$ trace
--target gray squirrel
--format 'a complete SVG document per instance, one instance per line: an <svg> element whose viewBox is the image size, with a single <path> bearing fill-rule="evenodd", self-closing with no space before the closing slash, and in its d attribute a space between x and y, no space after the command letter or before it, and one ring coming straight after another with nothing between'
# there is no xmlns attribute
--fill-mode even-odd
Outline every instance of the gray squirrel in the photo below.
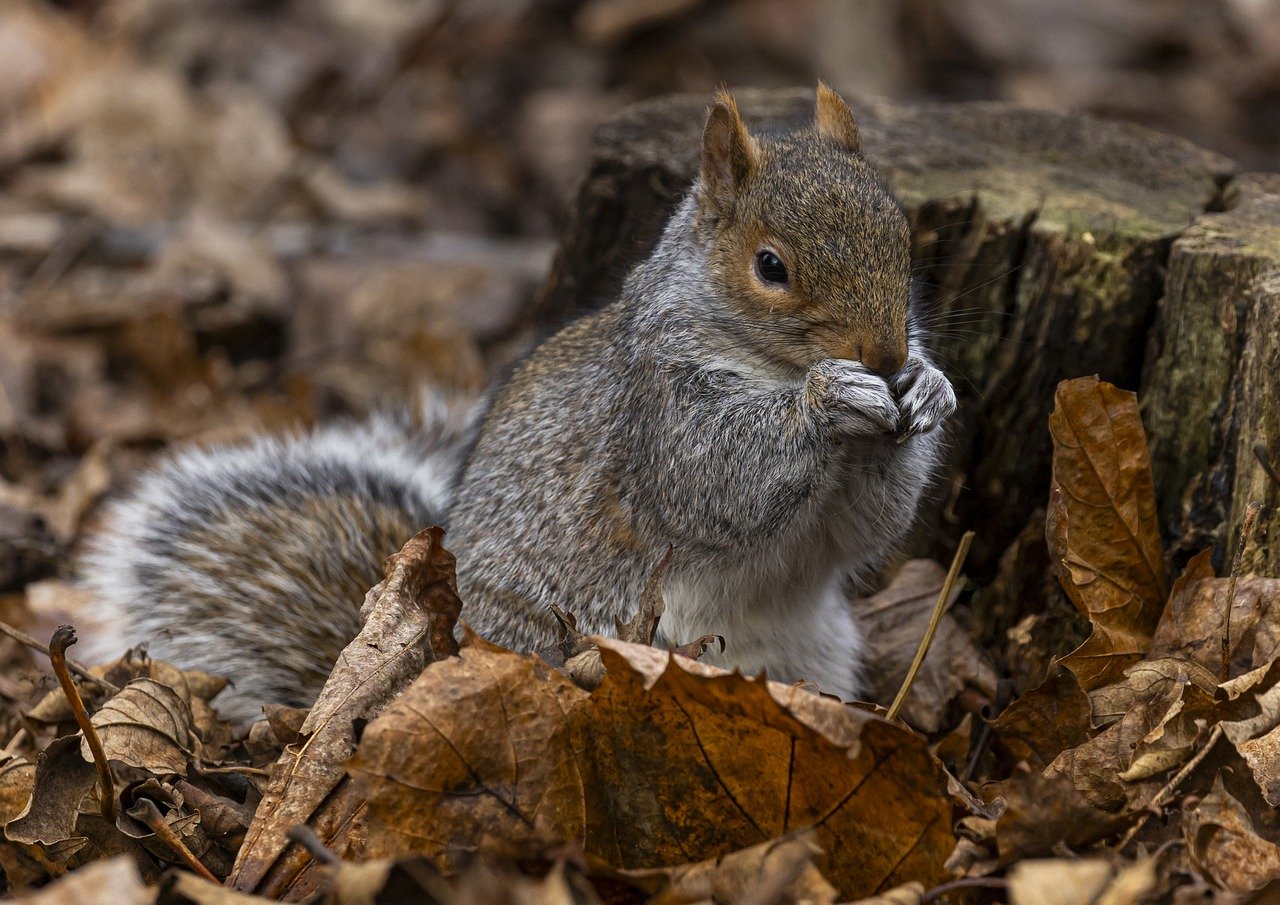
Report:
<svg viewBox="0 0 1280 905"><path fill-rule="evenodd" d="M380 579L380 561L426 524L445 524L457 563L464 618L482 637L520 651L537 650L561 639L550 603L574 614L585 633L608 633L634 610L657 563L672 549L659 642L678 643L711 633L725 637L727 648L710 661L855 699L861 686L862 643L846 589L871 577L899 545L938 463L955 396L946 376L930 361L911 311L910 231L904 213L860 153L854 114L837 94L819 83L813 125L788 134L750 135L730 94L718 94L705 121L699 175L648 258L632 270L617 301L574 322L539 346L494 393L480 419L432 397L416 423L381 417L362 425L323 428L303 437L183 454L148 474L113 508L82 569L115 627L122 645L147 639L152 656L231 677L235 686L217 702L229 717L251 719L266 701L302 705L311 702L344 645L357 631L363 593Z"/></svg>

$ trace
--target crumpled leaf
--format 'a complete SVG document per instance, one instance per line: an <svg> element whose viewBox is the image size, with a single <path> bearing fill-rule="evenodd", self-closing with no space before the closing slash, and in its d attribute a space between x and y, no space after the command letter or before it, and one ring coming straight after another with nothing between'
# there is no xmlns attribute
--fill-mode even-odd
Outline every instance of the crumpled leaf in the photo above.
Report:
<svg viewBox="0 0 1280 905"><path fill-rule="evenodd" d="M6 824L24 811L30 799L35 783L36 765L18 753L5 751L0 753L0 826Z"/></svg>
<svg viewBox="0 0 1280 905"><path fill-rule="evenodd" d="M83 845L84 840L76 834L76 824L81 804L94 788L96 777L95 767L80 756L80 739L77 734L56 739L41 752L37 761L34 788L26 810L4 826L4 835L8 840L29 844L39 844L54 861L65 860Z"/></svg>
<svg viewBox="0 0 1280 905"><path fill-rule="evenodd" d="M90 719L97 731L108 759L156 774L179 775L185 773L188 762L199 753L200 743L193 731L191 709L176 689L149 678L140 678L132 681L103 705ZM82 756L92 763L93 757L87 741L82 739Z"/></svg>
<svg viewBox="0 0 1280 905"><path fill-rule="evenodd" d="M100 905L106 901L114 905L153 905L157 898L157 890L144 885L132 860L126 855L88 865L73 872L42 889L21 895L13 900L14 905Z"/></svg>
<svg viewBox="0 0 1280 905"><path fill-rule="evenodd" d="M998 784L994 790L1007 806L995 825L996 841L1000 862L1007 865L1024 858L1054 854L1060 845L1075 849L1104 838L1126 824L1124 820L1095 807L1082 796L1070 778L1062 775L1046 775L1018 770L1009 780Z"/></svg>
<svg viewBox="0 0 1280 905"><path fill-rule="evenodd" d="M580 839L588 853L624 868L645 868L710 858L813 825L829 859L828 876L846 896L869 894L911 879L942 879L941 865L954 845L944 776L919 736L865 712L788 686L721 674L655 649L613 641L600 641L608 678L588 696L536 660L504 651L477 639L464 648L461 658L434 664L367 729L352 765L378 823L371 827L370 851L384 856L416 850L448 866L477 846L545 844L556 839Z"/></svg>
<svg viewBox="0 0 1280 905"><path fill-rule="evenodd" d="M1206 578L1189 582L1173 593L1157 628L1152 643L1152 655L1175 656L1196 662L1216 675L1220 672L1227 596L1231 579ZM1231 610L1231 636L1229 650L1230 675L1235 677L1270 663L1280 655L1280 578L1243 577L1238 580Z"/></svg>
<svg viewBox="0 0 1280 905"><path fill-rule="evenodd" d="M1196 806L1183 809L1183 828L1189 854L1195 863L1219 886L1235 892L1249 892L1280 876L1280 846L1260 835L1244 806L1226 790L1220 774L1209 793Z"/></svg>
<svg viewBox="0 0 1280 905"><path fill-rule="evenodd" d="M1060 661L1076 674L1086 692L1120 679L1124 669L1141 658L1148 649L1168 593L1148 451L1135 395L1091 377L1060 382L1049 424L1054 443L1053 478L1046 530L1052 561L1060 583L1076 607L1092 621L1092 632L1083 645Z"/></svg>
<svg viewBox="0 0 1280 905"><path fill-rule="evenodd" d="M1050 859L1022 861L1010 870L1008 890L1012 905L1136 905L1147 900L1147 896L1155 890L1158 881L1154 859L1147 858L1126 866L1117 872L1108 862L1101 859Z"/></svg>
<svg viewBox="0 0 1280 905"><path fill-rule="evenodd" d="M749 892L757 896L759 901L802 901L816 905L829 905L837 901L837 892L819 870L824 853L811 830L759 844L721 857L679 866L619 871L619 875L637 886L649 896L648 905L673 905L683 903L738 902Z"/></svg>
<svg viewBox="0 0 1280 905"><path fill-rule="evenodd" d="M866 661L876 665L869 673L872 699L887 705L895 696L905 678L920 640L924 635L946 576L946 569L931 560L916 559L905 563L887 587L863 601L854 602L867 645ZM902 719L929 734L939 730L951 702L967 688L973 688L989 699L995 697L996 672L951 615L944 613L928 654L913 682L903 706ZM960 594L961 586L957 582L948 605Z"/></svg>
<svg viewBox="0 0 1280 905"><path fill-rule="evenodd" d="M307 822L341 857L353 843L352 823L359 820L364 805L350 788L345 762L356 749L356 721L374 717L421 671L425 663L457 653L453 630L462 605L456 594L455 559L442 545L443 530L432 526L418 533L384 563L384 580L368 592L362 610L364 628L345 649L302 726L299 741L289 745L273 767L269 785L227 883L237 889L276 897L288 891L297 897L314 890L323 879L308 856L285 836L290 828Z"/></svg>
<svg viewBox="0 0 1280 905"><path fill-rule="evenodd" d="M1050 678L1009 705L991 724L1000 742L1015 761L1026 761L1032 769L1042 770L1063 751L1088 741L1091 715L1090 699L1080 687L1074 673L1060 668Z"/></svg>

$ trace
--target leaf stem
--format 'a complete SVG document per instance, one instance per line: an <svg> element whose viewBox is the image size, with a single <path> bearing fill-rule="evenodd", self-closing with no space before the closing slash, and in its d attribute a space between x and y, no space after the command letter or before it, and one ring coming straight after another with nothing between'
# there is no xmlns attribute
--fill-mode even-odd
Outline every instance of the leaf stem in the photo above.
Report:
<svg viewBox="0 0 1280 905"><path fill-rule="evenodd" d="M905 701L907 695L929 650L951 595L952 588L958 577L975 535L973 531L967 531L961 539L938 597L926 632L920 643L908 672L887 714L887 719L892 720L896 719Z"/></svg>
<svg viewBox="0 0 1280 905"><path fill-rule="evenodd" d="M1230 679L1230 647L1231 619L1237 587L1238 577L1242 561L1252 535L1254 524L1261 508L1258 502L1250 502L1246 507L1238 545L1232 565L1229 581L1223 632L1221 642L1221 657L1219 681L1224 683Z"/></svg>
<svg viewBox="0 0 1280 905"><path fill-rule="evenodd" d="M131 816L140 817L156 836L178 855L183 862L196 874L215 884L221 885L221 881L198 859L163 817L155 803L150 798L139 798L130 812Z"/></svg>
<svg viewBox="0 0 1280 905"><path fill-rule="evenodd" d="M100 738L91 722L82 698L70 674L65 654L66 648L76 643L77 639L74 627L62 624L53 634L48 651L52 667L75 718L91 750L101 786L100 813L113 826L116 820L116 809L114 785L109 766Z"/></svg>

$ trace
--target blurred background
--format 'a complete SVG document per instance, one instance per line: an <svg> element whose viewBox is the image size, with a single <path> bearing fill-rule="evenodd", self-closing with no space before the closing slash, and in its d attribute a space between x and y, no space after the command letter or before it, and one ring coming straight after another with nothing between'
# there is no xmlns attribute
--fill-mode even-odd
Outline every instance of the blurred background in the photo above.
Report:
<svg viewBox="0 0 1280 905"><path fill-rule="evenodd" d="M675 90L707 94L716 86L810 85L819 75L846 93L914 102L995 99L1129 120L1185 136L1257 170L1280 167L1280 0L423 0L0 0L0 617L73 592L57 582L24 585L60 574L103 493L173 440L220 439L403 403L423 378L477 387L520 348L514 325L543 277L600 120L630 102Z"/></svg>

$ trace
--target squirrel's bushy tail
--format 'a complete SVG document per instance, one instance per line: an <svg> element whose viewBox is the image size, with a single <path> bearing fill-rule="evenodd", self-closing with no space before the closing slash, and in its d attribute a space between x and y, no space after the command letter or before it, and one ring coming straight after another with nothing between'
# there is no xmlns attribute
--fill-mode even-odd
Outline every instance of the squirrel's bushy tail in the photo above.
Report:
<svg viewBox="0 0 1280 905"><path fill-rule="evenodd" d="M105 524L81 562L81 576L103 609L105 632L85 653L103 659L121 655L127 647L146 641L152 657L229 677L234 684L217 699L220 711L237 721L256 718L263 703L309 706L342 649L360 629L359 610L367 590L381 579L381 562L423 526L443 524L474 419L475 404L427 392L420 417L380 415L363 422L323 427L304 434L183 452L142 476L130 492L110 506Z"/></svg>

